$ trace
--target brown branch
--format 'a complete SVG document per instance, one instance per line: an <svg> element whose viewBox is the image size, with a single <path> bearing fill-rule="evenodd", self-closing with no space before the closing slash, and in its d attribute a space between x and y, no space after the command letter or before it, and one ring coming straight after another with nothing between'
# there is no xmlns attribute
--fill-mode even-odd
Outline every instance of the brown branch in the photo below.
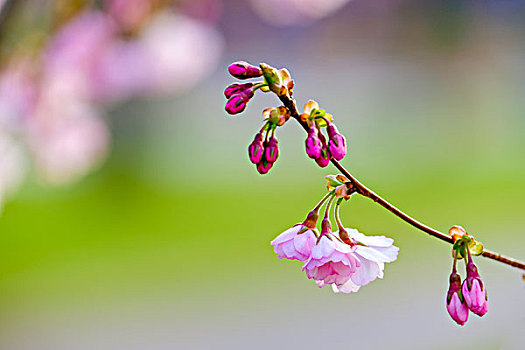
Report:
<svg viewBox="0 0 525 350"><path fill-rule="evenodd" d="M454 239L449 235L436 230L426 225L411 217L394 206L368 188L360 182L345 169L339 162L334 159L331 159L331 163L345 176L352 182L356 189L356 192L374 201L401 219L420 230L434 237L451 244L454 244ZM307 131L309 129L307 124L301 120L296 104L295 100L287 95L283 95L278 97L289 111L292 117ZM525 270L525 263L484 249L482 256L483 256L520 269Z"/></svg>

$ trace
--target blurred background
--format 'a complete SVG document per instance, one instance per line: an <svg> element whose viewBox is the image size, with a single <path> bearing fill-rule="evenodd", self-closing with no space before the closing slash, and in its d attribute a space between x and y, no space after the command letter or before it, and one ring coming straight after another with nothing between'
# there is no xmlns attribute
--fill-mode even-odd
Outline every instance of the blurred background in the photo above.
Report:
<svg viewBox="0 0 525 350"><path fill-rule="evenodd" d="M522 349L525 338L525 284L519 271L482 258L476 260L489 293L489 313L481 319L473 315L465 327L458 327L446 314L445 299L451 265L450 247L412 228L365 198L354 198L341 210L345 224L366 233L391 235L401 249L398 261L386 267L385 278L362 288L358 294L335 295L328 288L320 289L301 272L299 262L279 261L268 243L283 230L300 221L325 192L324 176L335 172L334 168L321 169L303 153L304 132L292 122L278 132L282 155L268 175L260 176L248 160L246 147L262 124L262 108L278 105L274 96L258 94L242 115L231 117L224 112L223 88L234 80L226 73L227 64L238 59L288 68L296 82L295 94L300 106L312 97L334 116L340 131L348 137L349 155L342 163L364 183L408 213L443 232L455 223L463 226L489 249L525 260L523 231L525 204L525 2L517 0L395 0L180 0L103 0L99 1L3 0L0 18L0 283L0 350L106 349L311 349L329 346L333 348Z"/></svg>

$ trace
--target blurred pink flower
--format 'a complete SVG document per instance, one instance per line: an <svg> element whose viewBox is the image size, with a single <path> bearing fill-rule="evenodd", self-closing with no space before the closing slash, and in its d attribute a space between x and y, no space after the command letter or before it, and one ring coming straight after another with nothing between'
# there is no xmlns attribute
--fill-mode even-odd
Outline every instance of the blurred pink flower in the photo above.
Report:
<svg viewBox="0 0 525 350"><path fill-rule="evenodd" d="M19 129L22 120L34 107L38 93L37 85L34 78L34 73L32 67L34 63L28 58L21 58L16 60L12 60L1 73L0 78L0 129L6 132L6 128L12 132Z"/></svg>
<svg viewBox="0 0 525 350"><path fill-rule="evenodd" d="M201 22L173 13L170 8L150 13L150 0L131 1L109 0L109 13L98 10L86 10L75 16L52 36L38 55L22 57L15 54L0 74L0 159L4 164L0 164L0 202L8 188L14 188L25 172L25 159L20 149L26 149L33 158L37 171L46 181L57 184L75 181L84 175L105 157L110 142L109 131L102 119L103 107L109 103L114 103L139 95L180 92L190 88L214 69L222 49L222 39L215 29ZM145 16L134 36L123 38L121 32L136 24Z"/></svg>
<svg viewBox="0 0 525 350"><path fill-rule="evenodd" d="M156 15L144 31L140 41L150 56L149 68L152 93L178 92L192 88L196 83L213 71L219 59L222 49L223 39L214 28L204 23L183 16L165 12Z"/></svg>
<svg viewBox="0 0 525 350"><path fill-rule="evenodd" d="M151 74L150 70L151 58L150 54L146 51L141 43L134 40L128 41L117 39L107 49L99 59L93 73L93 93L96 100L104 103L121 101L136 95L140 95L148 93L151 89Z"/></svg>
<svg viewBox="0 0 525 350"><path fill-rule="evenodd" d="M45 64L43 68L45 75L53 77L60 76L62 80L67 80L69 88L82 99L92 99L95 94L93 90L94 86L92 83L93 73L103 55L116 38L117 28L114 22L107 14L97 11L85 11L71 20L50 39L45 49Z"/></svg>
<svg viewBox="0 0 525 350"><path fill-rule="evenodd" d="M302 24L308 24L313 20L320 19L333 13L350 1L348 0L251 0L253 6L256 12L266 21L270 24L278 26Z"/></svg>
<svg viewBox="0 0 525 350"><path fill-rule="evenodd" d="M131 30L137 28L148 14L152 6L151 0L106 0L108 12L124 30Z"/></svg>
<svg viewBox="0 0 525 350"><path fill-rule="evenodd" d="M45 109L50 106L44 106L36 111L35 116L36 120L29 127L30 145L38 169L46 181L58 184L71 182L77 180L103 159L106 154L109 142L109 132L96 111L90 106L79 102L70 101L61 108L55 108Z"/></svg>
<svg viewBox="0 0 525 350"><path fill-rule="evenodd" d="M203 23L183 16L166 13L159 13L153 17L140 36L129 40L114 40L101 55L94 70L93 77L94 94L98 100L105 102L113 102L128 98L134 95L142 95L161 94L182 92L191 88L214 69L219 59L222 48L222 39L214 29Z"/></svg>

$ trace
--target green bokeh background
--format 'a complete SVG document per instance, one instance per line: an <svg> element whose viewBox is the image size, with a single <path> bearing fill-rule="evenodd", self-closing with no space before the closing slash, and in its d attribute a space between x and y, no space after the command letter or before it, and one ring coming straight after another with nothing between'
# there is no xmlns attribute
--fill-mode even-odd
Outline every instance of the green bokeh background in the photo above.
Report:
<svg viewBox="0 0 525 350"><path fill-rule="evenodd" d="M525 288L520 271L478 257L478 266L489 291L490 311L482 320L474 316L464 328L457 327L447 316L444 303L451 263L450 246L417 231L365 198L353 198L341 209L344 223L368 234L385 234L394 238L401 250L398 261L386 267L385 278L366 286L356 295L335 295L329 290L317 288L300 270L300 263L277 260L269 243L280 232L301 220L325 192L324 175L336 173L333 168L319 169L303 152L304 133L292 120L278 134L282 154L269 175L259 176L247 159L246 147L261 123L260 110L277 102L270 96L258 96L241 116L231 117L224 114L222 90L231 80L224 69L228 62L241 58L288 67L296 81L296 97L301 105L312 97L331 113L349 142L349 156L342 162L358 178L396 206L442 232L455 224L462 225L488 248L524 260L525 190L525 102L523 95L525 84L523 29L519 22L459 12L461 26L445 25L451 16L436 17L420 12L406 14L391 23L399 24L398 36L365 31L361 22L347 24L348 19L357 18L350 9L305 29L282 29L281 37L259 33L239 43L228 14L222 24L227 44L224 60L214 75L183 96L131 101L110 113L114 141L112 153L103 166L78 184L63 189L47 188L33 181L5 205L0 222L0 344L2 349L264 349L366 346L398 348L519 349L524 340ZM431 28L434 22L451 30L419 33L415 38L405 34L425 23ZM370 23L380 24L381 17L369 12ZM343 36L361 29L360 36ZM405 15L416 22L406 24ZM279 31L268 27L271 35Z"/></svg>

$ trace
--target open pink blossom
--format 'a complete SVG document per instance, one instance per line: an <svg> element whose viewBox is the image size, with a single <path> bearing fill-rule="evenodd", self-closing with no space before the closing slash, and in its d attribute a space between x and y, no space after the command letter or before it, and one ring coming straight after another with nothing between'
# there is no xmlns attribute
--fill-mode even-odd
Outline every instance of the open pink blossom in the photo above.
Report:
<svg viewBox="0 0 525 350"><path fill-rule="evenodd" d="M274 247L274 250L280 259L284 258L293 260L306 261L310 255L313 247L317 239L312 229L308 228L303 224L298 224L285 231L275 238L271 243Z"/></svg>
<svg viewBox="0 0 525 350"><path fill-rule="evenodd" d="M393 239L383 236L367 236L354 229L344 229L352 239L365 245L356 245L353 254L359 260L359 265L356 270L344 284L332 284L333 291L346 293L357 292L361 286L365 285L373 281L377 278L383 278L384 263L396 261L399 248L393 245Z"/></svg>
<svg viewBox="0 0 525 350"><path fill-rule="evenodd" d="M342 285L348 281L352 275L360 265L359 259L354 254L355 248L343 243L336 239L331 239L327 236L323 235L318 242L312 249L310 257L306 261L303 268L308 278L316 280L320 287L329 284L334 283L338 285Z"/></svg>

